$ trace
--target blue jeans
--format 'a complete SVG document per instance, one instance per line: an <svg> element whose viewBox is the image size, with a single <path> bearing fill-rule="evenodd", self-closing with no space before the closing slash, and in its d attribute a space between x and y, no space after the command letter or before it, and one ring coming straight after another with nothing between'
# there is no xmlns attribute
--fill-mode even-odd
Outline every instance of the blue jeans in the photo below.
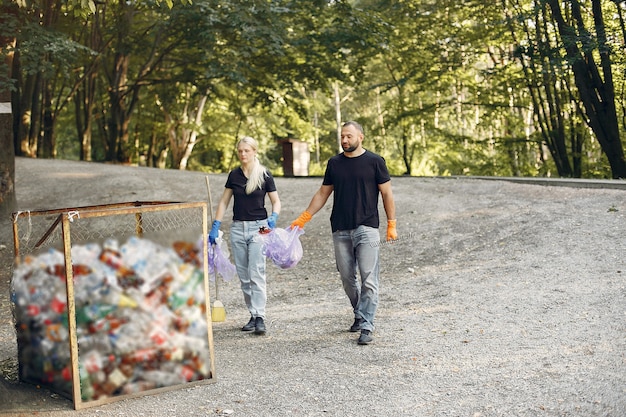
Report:
<svg viewBox="0 0 626 417"><path fill-rule="evenodd" d="M344 290L352 305L355 317L363 319L362 330L374 331L374 319L378 303L379 277L379 243L380 239L378 229L366 226L360 226L355 229L337 231L333 233L333 239L336 263L342 282ZM360 275L360 283L357 277L357 267Z"/></svg>
<svg viewBox="0 0 626 417"><path fill-rule="evenodd" d="M265 220L249 221L234 221L230 228L230 240L233 257L240 283L246 305L252 317L258 317L265 318L266 296L266 259L262 251L263 245L259 231L260 227L268 227L266 218Z"/></svg>

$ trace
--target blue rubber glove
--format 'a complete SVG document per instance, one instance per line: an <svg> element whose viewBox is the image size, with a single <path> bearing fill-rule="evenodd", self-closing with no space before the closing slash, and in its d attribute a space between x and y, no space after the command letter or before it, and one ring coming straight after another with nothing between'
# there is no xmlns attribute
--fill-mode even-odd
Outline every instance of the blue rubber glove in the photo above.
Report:
<svg viewBox="0 0 626 417"><path fill-rule="evenodd" d="M219 230L221 225L221 221L215 220L214 220L212 224L212 226L211 230L209 234L209 241L211 245L212 245L216 244L216 240L219 236Z"/></svg>
<svg viewBox="0 0 626 417"><path fill-rule="evenodd" d="M272 213L268 218L268 225L270 229L274 229L276 227L276 223L278 219L279 215L277 214L279 213L273 212Z"/></svg>

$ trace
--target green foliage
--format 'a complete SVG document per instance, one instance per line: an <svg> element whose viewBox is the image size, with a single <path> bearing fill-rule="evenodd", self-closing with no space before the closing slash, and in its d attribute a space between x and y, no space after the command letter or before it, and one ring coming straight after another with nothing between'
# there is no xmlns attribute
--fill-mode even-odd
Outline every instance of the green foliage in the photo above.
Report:
<svg viewBox="0 0 626 417"><path fill-rule="evenodd" d="M337 153L337 118L358 120L366 129L365 147L384 156L393 175L471 175L532 176L563 175L568 163L572 174L587 177L611 177L611 167L598 141L589 129L568 59L563 59L557 29L544 2L518 1L486 2L363 0L315 1L172 0L113 3L75 0L65 2L54 26L42 25L34 12L44 10L39 2L25 2L15 19L4 20L0 33L17 35L22 74L54 80L51 105L60 109L55 127L58 156L76 158L82 135L70 132L79 124L76 116L83 110L89 111L92 159L97 160L128 158L131 162L173 168L186 161L186 168L208 172L226 172L237 164L235 145L240 136L249 135L260 141L262 162L275 173L282 173L281 139L306 140L311 151L310 174L323 175L326 160ZM625 59L623 53L624 35L615 3L602 0L606 21L619 113L624 114ZM571 40L598 59L598 42L572 34ZM1 77L0 88L22 84ZM63 97L77 98L75 109ZM623 138L626 122L622 120L619 130Z"/></svg>

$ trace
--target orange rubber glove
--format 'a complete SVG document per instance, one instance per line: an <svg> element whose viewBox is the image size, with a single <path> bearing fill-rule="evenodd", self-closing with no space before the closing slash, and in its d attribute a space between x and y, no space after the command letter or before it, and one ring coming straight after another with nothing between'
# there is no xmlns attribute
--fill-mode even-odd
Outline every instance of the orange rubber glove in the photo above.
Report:
<svg viewBox="0 0 626 417"><path fill-rule="evenodd" d="M388 220L387 223L387 229L386 240L388 241L397 240L398 238L396 227L396 220L394 219L392 220Z"/></svg>
<svg viewBox="0 0 626 417"><path fill-rule="evenodd" d="M312 217L312 216L309 212L305 210L305 211L301 213L299 217L291 224L291 228L297 227L303 229L306 223L310 221Z"/></svg>

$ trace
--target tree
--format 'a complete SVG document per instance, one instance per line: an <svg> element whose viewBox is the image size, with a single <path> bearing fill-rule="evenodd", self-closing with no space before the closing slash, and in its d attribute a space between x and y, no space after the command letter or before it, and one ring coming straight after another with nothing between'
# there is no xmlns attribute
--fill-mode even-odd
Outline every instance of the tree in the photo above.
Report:
<svg viewBox="0 0 626 417"><path fill-rule="evenodd" d="M587 23L583 13L581 3L577 0L573 0L563 5L569 8L565 16L558 0L547 0L558 29L567 60L573 71L577 89L584 108L588 123L602 147L611 167L613 178L626 178L626 162L620 136L615 99L615 92L612 69L611 49L607 38L601 0L591 0L591 13L595 35L587 28ZM598 68L596 53L599 57L600 64Z"/></svg>
<svg viewBox="0 0 626 417"><path fill-rule="evenodd" d="M16 92L14 78L20 76L14 70L16 64L20 64L19 58L15 60L16 42L19 32L24 26L24 20L20 21L21 11L17 1L3 2L0 6L0 50L4 59L0 64L1 73L0 78L0 127L0 149L4 150L0 155L0 216L14 211L17 204L15 196L15 161L16 139L15 131L21 128L20 121L21 111L15 102ZM65 3L68 10L81 12L86 9L95 12L95 2L91 0L70 0ZM60 2L42 2L46 5L55 6L58 12ZM174 0L164 0L171 7ZM8 107L12 108L12 113L7 113ZM179 0L184 4L188 0ZM7 119L7 114L11 119L10 123ZM43 8L37 8L41 10L51 10ZM157 0L157 5L161 2ZM36 6L37 2L32 3Z"/></svg>
<svg viewBox="0 0 626 417"><path fill-rule="evenodd" d="M15 28L16 21L15 17L17 10L14 5L3 3L0 7L0 28L3 28L0 38L0 50L4 51L4 58L0 63L0 70L6 77L0 77L0 109L0 149L4 150L0 154L0 222L14 212L17 205L15 193L15 154L13 142L13 121L11 107L11 73L13 53L12 49L15 43Z"/></svg>
<svg viewBox="0 0 626 417"><path fill-rule="evenodd" d="M502 1L512 38L516 48L514 54L522 68L527 89L531 97L534 114L542 140L547 146L555 163L558 174L562 177L580 177L582 173L583 130L576 120L580 120L580 109L575 105L578 101L571 86L572 74L569 67L554 54L558 49L557 35L551 25L546 4L539 4L524 12L522 2L510 2L515 9L514 13L508 9L507 0ZM523 37L518 40L518 32Z"/></svg>
<svg viewBox="0 0 626 417"><path fill-rule="evenodd" d="M72 158L135 162L145 155L148 164L179 168L227 170L237 134L254 134L269 148L275 166L279 160L275 139L300 138L314 144L319 163L337 152L336 135L341 119L358 119L366 128L369 146L386 156L391 170L397 174L546 175L555 167L560 176L583 176L595 169L589 164L601 150L588 126L602 126L604 119L594 124L588 113L613 95L614 115L625 107L620 95L605 91L615 73L614 89L625 85L620 56L608 51L612 60L603 60L601 30L585 35L569 2L561 3L564 24L576 31L574 44L585 61L594 58L601 83L588 92L602 98L585 106L579 82L594 71L587 66L582 77L574 72L575 49L568 48L548 0L440 2L372 0L277 0L203 0L172 2L168 10L153 2L85 2L89 8L78 6L84 0L69 0L62 2L24 2L29 8L16 8L20 21L14 74L19 77L13 102L21 152L27 155L55 156L57 124L63 149L71 142ZM620 16L604 28L607 47L623 47L624 23ZM594 16L591 0L577 0L588 28ZM603 1L599 12L616 11L614 2ZM616 132L619 143L619 123L604 125ZM509 31L503 18L503 7L509 12ZM594 175L607 175L606 163ZM339 98L339 106L333 106L333 95ZM65 104L74 101L73 113ZM600 12L595 22L605 22ZM607 74L604 63L613 69Z"/></svg>

